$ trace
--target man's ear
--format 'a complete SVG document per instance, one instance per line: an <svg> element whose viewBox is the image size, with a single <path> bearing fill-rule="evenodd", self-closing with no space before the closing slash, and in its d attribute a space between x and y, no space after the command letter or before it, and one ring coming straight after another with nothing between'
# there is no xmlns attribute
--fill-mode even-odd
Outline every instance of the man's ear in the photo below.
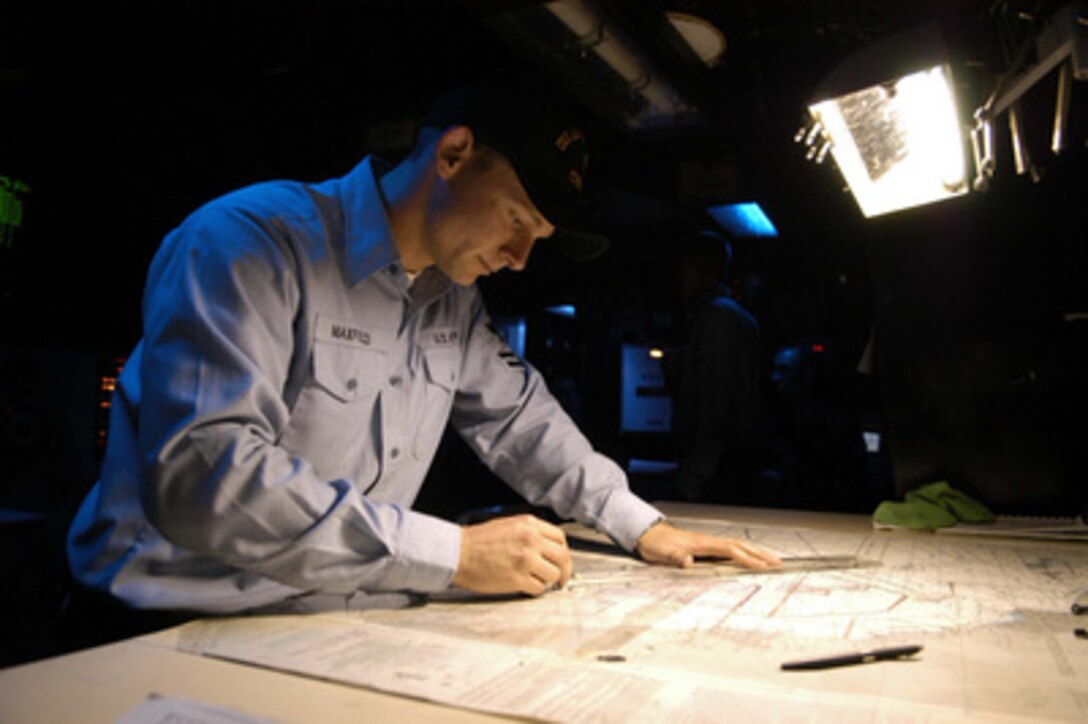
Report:
<svg viewBox="0 0 1088 724"><path fill-rule="evenodd" d="M466 126L454 126L443 132L437 143L436 150L437 172L440 178L448 180L464 167L474 151L474 138L471 130Z"/></svg>

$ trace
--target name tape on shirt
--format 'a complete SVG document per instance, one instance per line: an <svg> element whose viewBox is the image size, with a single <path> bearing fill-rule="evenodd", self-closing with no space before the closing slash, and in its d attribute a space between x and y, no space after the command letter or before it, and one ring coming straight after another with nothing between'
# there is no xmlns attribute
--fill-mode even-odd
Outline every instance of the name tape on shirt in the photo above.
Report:
<svg viewBox="0 0 1088 724"><path fill-rule="evenodd" d="M375 333L351 323L339 321L319 315L317 321L316 338L320 341L334 342L349 346L370 347L375 340Z"/></svg>
<svg viewBox="0 0 1088 724"><path fill-rule="evenodd" d="M457 347L461 340L461 333L458 328L446 327L436 327L434 328L424 329L420 331L420 344L426 348L440 348Z"/></svg>

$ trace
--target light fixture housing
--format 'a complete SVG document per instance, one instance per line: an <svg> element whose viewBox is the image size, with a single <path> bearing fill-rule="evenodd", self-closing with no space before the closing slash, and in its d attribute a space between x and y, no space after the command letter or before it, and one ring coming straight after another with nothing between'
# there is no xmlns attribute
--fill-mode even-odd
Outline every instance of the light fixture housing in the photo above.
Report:
<svg viewBox="0 0 1088 724"><path fill-rule="evenodd" d="M1029 172L1036 183L1041 178L1029 152L1030 145L1021 120L1021 104L1032 90L1057 68L1058 75L1050 149L1056 156L1066 150L1073 80L1088 81L1088 0L1073 0L1045 20L1017 55L1017 61L1008 67L985 102L975 110L973 127L970 134L976 173L973 185L976 190L986 191L995 172L997 163L994 150L993 123L1000 114L1007 111L1012 155L1018 176Z"/></svg>
<svg viewBox="0 0 1088 724"><path fill-rule="evenodd" d="M969 188L964 129L956 101L951 66L943 60L943 44L930 28L897 35L878 43L849 58L826 80L819 100L809 106L814 131L823 138L823 149L814 153L820 158L829 150L865 217L873 217L966 194Z"/></svg>

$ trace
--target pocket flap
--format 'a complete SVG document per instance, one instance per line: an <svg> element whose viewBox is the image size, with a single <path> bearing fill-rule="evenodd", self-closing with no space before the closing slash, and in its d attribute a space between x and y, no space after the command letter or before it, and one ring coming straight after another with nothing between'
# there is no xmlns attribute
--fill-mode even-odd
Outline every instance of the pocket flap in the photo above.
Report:
<svg viewBox="0 0 1088 724"><path fill-rule="evenodd" d="M424 351L424 363L427 379L433 384L438 385L453 392L457 385L460 357L459 350L448 348L432 348Z"/></svg>
<svg viewBox="0 0 1088 724"><path fill-rule="evenodd" d="M369 397L376 393L381 384L386 364L386 351L371 347L350 347L330 342L316 341L313 354L314 378L325 389L334 396L343 401L348 402Z"/></svg>

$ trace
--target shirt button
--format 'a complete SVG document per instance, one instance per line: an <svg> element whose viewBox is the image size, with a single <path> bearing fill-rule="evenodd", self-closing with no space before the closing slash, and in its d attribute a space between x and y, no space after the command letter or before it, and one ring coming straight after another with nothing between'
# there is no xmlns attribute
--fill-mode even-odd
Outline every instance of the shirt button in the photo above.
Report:
<svg viewBox="0 0 1088 724"><path fill-rule="evenodd" d="M354 392L357 386L357 382L356 378L349 378L346 382L346 389L350 392Z"/></svg>
<svg viewBox="0 0 1088 724"><path fill-rule="evenodd" d="M389 381L392 387L400 387L403 381L402 377L398 376L392 376Z"/></svg>
<svg viewBox="0 0 1088 724"><path fill-rule="evenodd" d="M396 459L399 455L400 453L399 448L395 447L390 450L390 454L391 458Z"/></svg>

